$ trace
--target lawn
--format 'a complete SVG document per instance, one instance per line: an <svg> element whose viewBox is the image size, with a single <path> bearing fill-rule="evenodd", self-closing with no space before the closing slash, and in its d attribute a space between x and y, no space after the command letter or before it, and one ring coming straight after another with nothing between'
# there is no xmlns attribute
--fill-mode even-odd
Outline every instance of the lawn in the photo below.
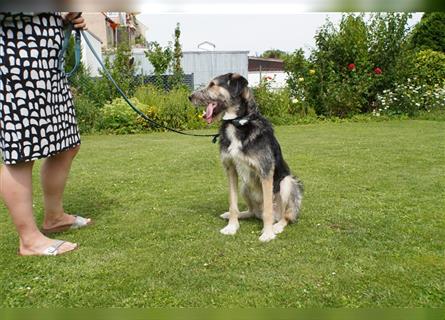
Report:
<svg viewBox="0 0 445 320"><path fill-rule="evenodd" d="M80 243L80 248L74 253L58 257L20 257L16 255L18 239L4 205L0 204L0 306L73 307L164 307L233 306L320 307L387 307L445 307L445 122L409 120L362 123L333 123L277 127L276 132L288 164L306 185L301 219L270 243L259 243L261 224L258 220L242 221L237 236L224 236L218 232L226 223L217 216L228 209L226 179L218 159L218 148L207 139L181 136L169 133L119 136L84 136L82 148L73 166L65 197L66 211L94 218L96 224L88 229L65 233L58 237ZM38 222L42 222L42 203L38 173L35 169L35 210Z"/></svg>

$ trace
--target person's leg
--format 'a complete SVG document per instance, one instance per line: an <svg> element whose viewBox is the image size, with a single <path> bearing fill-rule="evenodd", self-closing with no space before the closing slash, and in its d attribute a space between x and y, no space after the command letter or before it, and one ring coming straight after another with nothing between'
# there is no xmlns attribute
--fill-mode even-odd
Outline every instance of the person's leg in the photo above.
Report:
<svg viewBox="0 0 445 320"><path fill-rule="evenodd" d="M4 201L8 209L19 235L20 241L20 254L25 255L39 255L48 247L54 244L54 240L46 237L40 232L36 225L33 214L32 203L32 174L33 162L25 162L12 165L5 165L0 168L0 194ZM72 243L66 242L59 249L59 253L63 253L74 249L78 246Z"/></svg>
<svg viewBox="0 0 445 320"><path fill-rule="evenodd" d="M70 149L45 159L41 169L41 180L44 197L44 201L45 215L43 225L43 229L49 229L73 223L75 218L73 215L66 214L63 207L63 194L68 177L72 162L79 150L80 146ZM91 220L87 219L89 224Z"/></svg>

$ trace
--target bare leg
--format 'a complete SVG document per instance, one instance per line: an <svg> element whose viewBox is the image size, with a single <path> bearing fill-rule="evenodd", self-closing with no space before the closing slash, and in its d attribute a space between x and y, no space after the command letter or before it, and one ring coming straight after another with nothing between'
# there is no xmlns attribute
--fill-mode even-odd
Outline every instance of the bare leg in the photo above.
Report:
<svg viewBox="0 0 445 320"><path fill-rule="evenodd" d="M45 218L44 216L43 228L48 229L64 225L73 223L75 218L71 215L65 213L63 206L63 195L66 183L72 162L80 147L76 147L63 152L62 152L46 159L45 159L41 169L41 182L44 196Z"/></svg>
<svg viewBox="0 0 445 320"><path fill-rule="evenodd" d="M263 208L263 222L264 228L263 226L262 234L259 239L260 241L265 242L273 240L276 236L273 230L273 223L274 219L273 214L273 172L268 177L262 178L263 202L264 203Z"/></svg>
<svg viewBox="0 0 445 320"><path fill-rule="evenodd" d="M54 240L46 237L40 232L36 225L33 214L32 205L32 174L33 162L26 162L12 165L4 165L0 170L0 193L8 209L14 224L18 232L20 240L19 252L23 255L40 255L45 249L53 244ZM63 253L75 249L78 245L66 242L59 249L59 253Z"/></svg>
<svg viewBox="0 0 445 320"><path fill-rule="evenodd" d="M229 204L230 202L229 211L229 221L227 226L220 230L221 234L231 235L235 234L239 228L239 223L238 218L239 214L238 203L238 176L236 170L234 166L227 167L228 181L229 179Z"/></svg>

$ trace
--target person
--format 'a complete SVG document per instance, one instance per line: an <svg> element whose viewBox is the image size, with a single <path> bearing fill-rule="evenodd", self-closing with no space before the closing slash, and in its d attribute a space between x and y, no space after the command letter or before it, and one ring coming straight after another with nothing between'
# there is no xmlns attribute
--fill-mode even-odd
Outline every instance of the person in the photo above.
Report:
<svg viewBox="0 0 445 320"><path fill-rule="evenodd" d="M62 46L65 26L71 22L76 29L87 29L84 19L76 13L0 13L0 146L3 162L0 172L0 193L19 235L19 255L57 255L69 252L77 248L78 244L47 237L52 233L65 231L69 229L85 227L91 224L92 220L65 213L62 198L72 162L78 152L81 143L71 94L66 77L59 67L58 56ZM41 168L41 182L44 199L44 217L42 230L37 227L33 214L32 183L32 170L36 159L44 159Z"/></svg>

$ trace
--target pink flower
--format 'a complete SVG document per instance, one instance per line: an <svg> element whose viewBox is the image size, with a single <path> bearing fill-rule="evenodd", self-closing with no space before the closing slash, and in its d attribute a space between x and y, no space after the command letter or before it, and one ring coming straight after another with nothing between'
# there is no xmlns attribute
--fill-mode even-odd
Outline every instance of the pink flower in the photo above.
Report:
<svg viewBox="0 0 445 320"><path fill-rule="evenodd" d="M381 68L377 67L374 68L374 73L378 75L381 74L382 74L382 72Z"/></svg>

